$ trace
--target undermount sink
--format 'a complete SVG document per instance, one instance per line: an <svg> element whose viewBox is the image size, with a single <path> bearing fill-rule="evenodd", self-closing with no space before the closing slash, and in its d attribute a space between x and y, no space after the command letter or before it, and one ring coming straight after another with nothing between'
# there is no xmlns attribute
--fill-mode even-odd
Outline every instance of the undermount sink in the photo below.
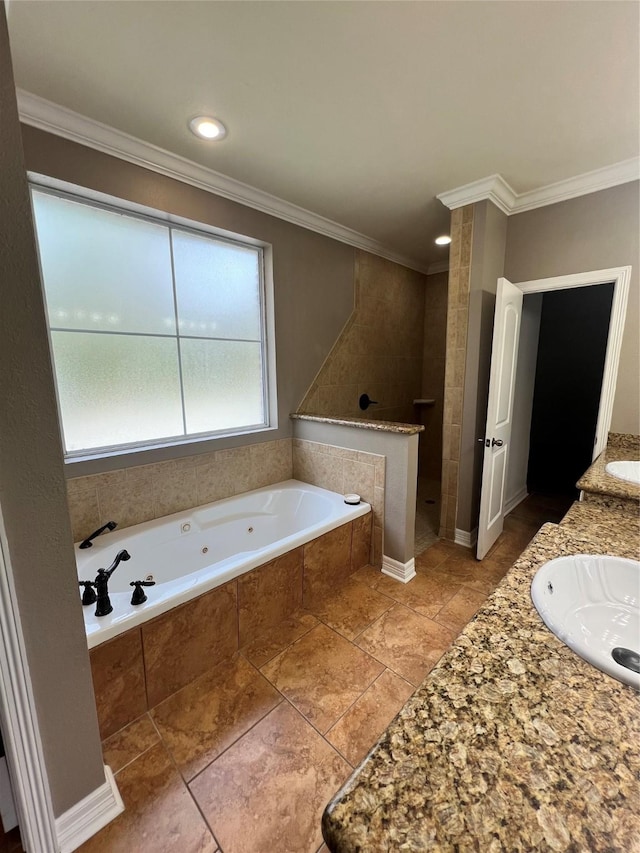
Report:
<svg viewBox="0 0 640 853"><path fill-rule="evenodd" d="M606 473L621 480L637 484L640 484L640 461L614 461L608 463L605 467Z"/></svg>
<svg viewBox="0 0 640 853"><path fill-rule="evenodd" d="M543 565L536 574L531 585L531 597L537 610L547 627L572 650L594 666L617 679L640 691L640 561L609 556L579 554L557 558Z"/></svg>

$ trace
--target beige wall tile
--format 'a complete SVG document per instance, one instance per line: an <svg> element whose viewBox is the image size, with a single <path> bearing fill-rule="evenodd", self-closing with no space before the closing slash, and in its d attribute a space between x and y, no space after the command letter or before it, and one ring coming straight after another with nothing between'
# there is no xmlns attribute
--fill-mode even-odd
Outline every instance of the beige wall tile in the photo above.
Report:
<svg viewBox="0 0 640 853"><path fill-rule="evenodd" d="M339 490L342 494L353 493L360 494L363 500L369 503L373 503L375 499L374 489L375 479L375 469L372 465L345 459L342 464L343 466L343 479Z"/></svg>
<svg viewBox="0 0 640 853"><path fill-rule="evenodd" d="M68 506L74 542L81 541L101 525L96 484L91 477L67 480L67 494Z"/></svg>
<svg viewBox="0 0 640 853"><path fill-rule="evenodd" d="M198 505L197 479L196 468L192 467L182 468L178 464L174 467L166 467L153 475L153 501L154 517L158 518L193 507Z"/></svg>

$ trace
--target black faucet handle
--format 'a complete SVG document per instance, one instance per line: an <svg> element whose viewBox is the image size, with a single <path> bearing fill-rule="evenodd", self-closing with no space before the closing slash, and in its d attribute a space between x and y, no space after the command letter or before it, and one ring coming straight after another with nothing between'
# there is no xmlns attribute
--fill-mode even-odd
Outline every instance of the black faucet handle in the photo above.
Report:
<svg viewBox="0 0 640 853"><path fill-rule="evenodd" d="M134 586L134 589L131 600L131 604L135 606L143 603L148 599L142 587L149 587L155 585L155 581L149 581L139 580L130 582L130 586Z"/></svg>
<svg viewBox="0 0 640 853"><path fill-rule="evenodd" d="M91 581L79 581L79 586L84 587L82 598L82 604L85 606L90 605L96 602L97 598L95 590L95 582Z"/></svg>

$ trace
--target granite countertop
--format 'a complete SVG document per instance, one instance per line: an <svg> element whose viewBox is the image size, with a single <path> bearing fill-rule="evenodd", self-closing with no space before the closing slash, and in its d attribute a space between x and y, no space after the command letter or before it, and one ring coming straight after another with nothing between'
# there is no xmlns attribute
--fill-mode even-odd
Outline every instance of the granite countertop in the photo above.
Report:
<svg viewBox="0 0 640 853"><path fill-rule="evenodd" d="M409 424L390 421L360 419L356 417L332 417L307 413L293 413L289 415L291 419L303 420L355 427L356 428L401 434L412 435L424 431L424 425L416 424Z"/></svg>
<svg viewBox="0 0 640 853"><path fill-rule="evenodd" d="M606 473L605 468L609 462L624 460L640 460L640 436L625 434L609 433L607 446L576 484L578 488L586 492L601 495L607 495L633 501L640 501L640 485L621 480Z"/></svg>
<svg viewBox="0 0 640 853"><path fill-rule="evenodd" d="M373 750L328 806L323 817L323 833L332 853L394 851L566 851L570 853L640 850L640 694L589 665L546 629L530 600L530 583L540 565L561 554L602 553L638 558L637 519L628 511L575 505L561 525L545 524L483 607L394 720Z"/></svg>

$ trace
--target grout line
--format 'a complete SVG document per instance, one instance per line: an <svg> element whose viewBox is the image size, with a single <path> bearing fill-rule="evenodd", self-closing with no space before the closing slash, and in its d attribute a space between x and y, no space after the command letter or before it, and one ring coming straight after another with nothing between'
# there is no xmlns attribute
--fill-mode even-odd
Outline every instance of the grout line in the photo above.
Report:
<svg viewBox="0 0 640 853"><path fill-rule="evenodd" d="M244 732L237 737L212 759L208 764L187 780L180 770L179 772L186 786L190 789L190 785L230 749L247 735L258 725L268 717L272 713L281 706L283 701L288 701L286 697L279 691L275 691L280 695L280 699L274 706L270 708Z"/></svg>

